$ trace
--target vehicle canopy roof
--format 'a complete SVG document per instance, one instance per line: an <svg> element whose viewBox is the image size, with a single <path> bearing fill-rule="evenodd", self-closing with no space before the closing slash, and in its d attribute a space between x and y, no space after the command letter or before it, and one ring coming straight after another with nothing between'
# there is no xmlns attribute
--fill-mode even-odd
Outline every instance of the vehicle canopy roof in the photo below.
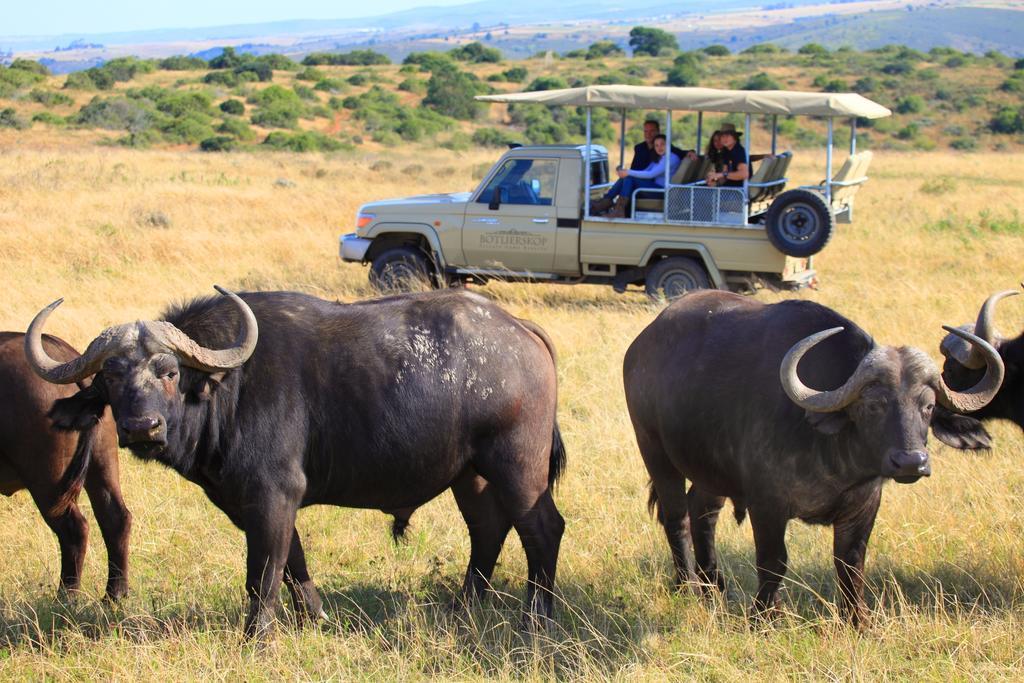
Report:
<svg viewBox="0 0 1024 683"><path fill-rule="evenodd" d="M628 85L593 85L575 88L476 96L479 101L510 103L537 103L552 106L559 105L624 109L686 110L730 113L820 116L827 117L859 117L874 119L892 115L889 109L856 93L818 93L780 90L749 91L691 87L638 86Z"/></svg>

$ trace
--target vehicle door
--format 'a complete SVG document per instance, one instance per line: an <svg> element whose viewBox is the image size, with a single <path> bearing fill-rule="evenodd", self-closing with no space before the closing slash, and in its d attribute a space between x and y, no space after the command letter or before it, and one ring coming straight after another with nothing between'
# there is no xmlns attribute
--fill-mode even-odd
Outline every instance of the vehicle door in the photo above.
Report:
<svg viewBox="0 0 1024 683"><path fill-rule="evenodd" d="M469 267L509 271L516 273L531 272L542 273L551 272L556 246L556 209L554 200L558 179L559 159L552 157L513 158L503 161L467 205L463 230L463 250Z"/></svg>

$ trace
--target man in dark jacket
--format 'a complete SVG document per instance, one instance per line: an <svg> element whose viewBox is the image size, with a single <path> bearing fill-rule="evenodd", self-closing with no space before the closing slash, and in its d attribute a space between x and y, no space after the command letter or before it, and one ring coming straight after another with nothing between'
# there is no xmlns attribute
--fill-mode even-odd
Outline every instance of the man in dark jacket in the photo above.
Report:
<svg viewBox="0 0 1024 683"><path fill-rule="evenodd" d="M632 161L628 170L637 171L642 171L658 160L658 156L654 150L654 140L660 133L660 125L658 121L652 120L646 120L643 125L644 140L635 146ZM681 159L687 157L696 158L695 152L683 150L673 145L670 146L671 152Z"/></svg>

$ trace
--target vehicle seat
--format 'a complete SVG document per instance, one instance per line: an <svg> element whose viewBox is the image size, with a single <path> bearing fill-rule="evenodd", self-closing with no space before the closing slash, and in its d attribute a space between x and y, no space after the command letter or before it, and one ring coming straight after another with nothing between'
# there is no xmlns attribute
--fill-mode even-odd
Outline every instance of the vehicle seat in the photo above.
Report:
<svg viewBox="0 0 1024 683"><path fill-rule="evenodd" d="M637 196L636 206L633 211L663 212L663 194L662 190L640 192ZM685 156L670 179L670 185L680 185L693 181L688 180L697 169L700 163L699 159L691 159Z"/></svg>

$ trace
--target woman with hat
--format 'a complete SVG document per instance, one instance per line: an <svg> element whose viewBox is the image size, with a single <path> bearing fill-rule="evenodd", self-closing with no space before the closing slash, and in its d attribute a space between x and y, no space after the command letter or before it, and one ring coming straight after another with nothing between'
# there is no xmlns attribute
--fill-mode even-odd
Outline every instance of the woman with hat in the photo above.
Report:
<svg viewBox="0 0 1024 683"><path fill-rule="evenodd" d="M744 183L749 177L749 166L746 151L739 143L739 137L743 134L736 130L735 125L730 123L726 123L716 132L722 144L721 157L721 170L710 171L706 177L707 185L713 187L742 187Z"/></svg>

